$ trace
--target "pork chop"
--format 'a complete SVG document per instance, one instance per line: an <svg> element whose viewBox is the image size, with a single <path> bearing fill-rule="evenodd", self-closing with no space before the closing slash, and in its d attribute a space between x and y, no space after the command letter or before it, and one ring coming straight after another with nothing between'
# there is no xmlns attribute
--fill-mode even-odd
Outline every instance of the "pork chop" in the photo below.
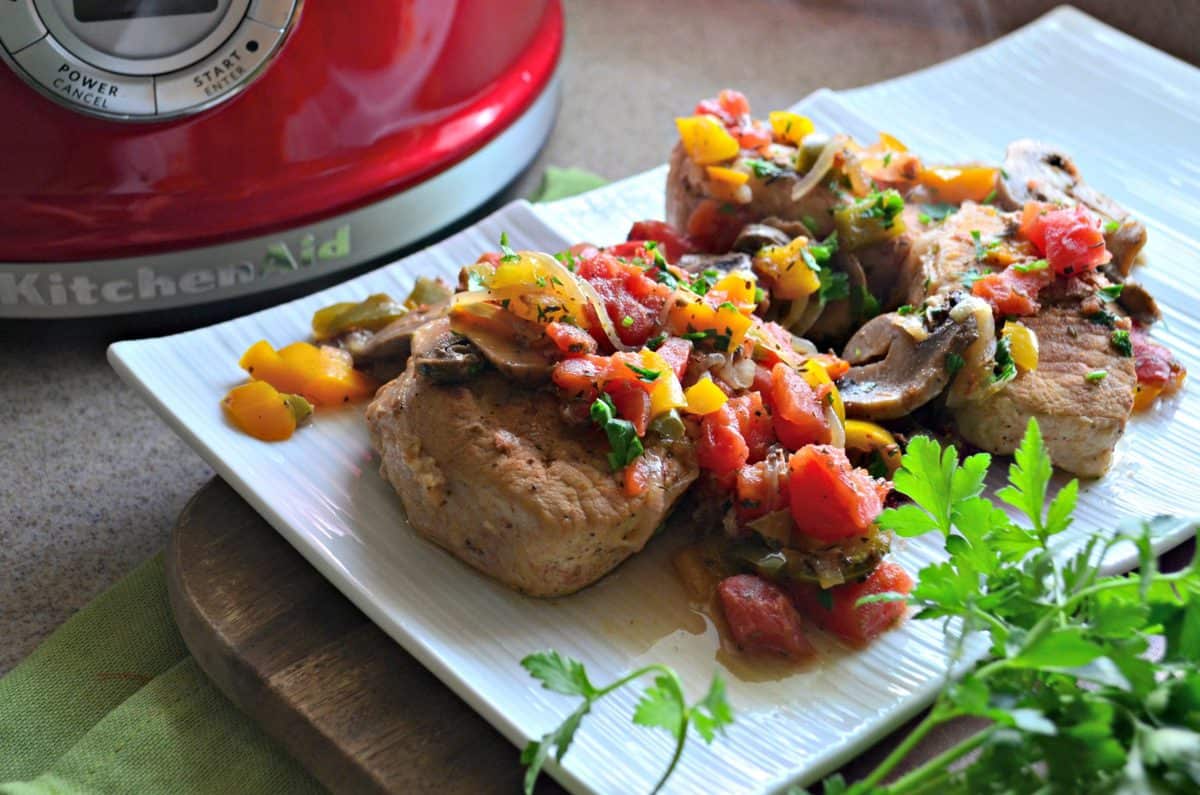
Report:
<svg viewBox="0 0 1200 795"><path fill-rule="evenodd" d="M628 497L606 461L607 441L593 428L568 425L561 416L559 399L550 392L522 386L491 370L459 384L439 384L419 374L411 361L405 373L380 389L366 413L374 447L381 455L381 472L398 492L412 528L473 567L523 593L541 597L563 596L593 583L645 545L699 473L689 444L648 444L644 454L649 472L647 488L638 496Z"/></svg>
<svg viewBox="0 0 1200 795"><path fill-rule="evenodd" d="M1015 379L987 398L967 401L952 409L959 432L970 442L993 453L1010 454L1017 448L1030 416L1038 420L1052 463L1074 474L1086 477L1099 477L1110 467L1114 447L1121 436L1132 410L1136 378L1133 359L1119 354L1111 343L1111 329L1085 320L1077 303L1046 306L1036 315L1021 321L1038 335L1039 357L1037 369L1019 373ZM1089 381L1087 374L1105 372L1104 377Z"/></svg>

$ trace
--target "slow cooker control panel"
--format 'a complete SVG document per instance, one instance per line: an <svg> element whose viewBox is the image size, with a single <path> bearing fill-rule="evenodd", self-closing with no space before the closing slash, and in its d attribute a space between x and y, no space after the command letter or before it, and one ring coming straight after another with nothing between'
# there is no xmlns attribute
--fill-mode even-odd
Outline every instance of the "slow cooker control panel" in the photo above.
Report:
<svg viewBox="0 0 1200 795"><path fill-rule="evenodd" d="M170 118L207 109L237 93L266 68L297 14L298 0L0 0L0 52L18 73L48 97L77 111L106 118L149 121Z"/></svg>

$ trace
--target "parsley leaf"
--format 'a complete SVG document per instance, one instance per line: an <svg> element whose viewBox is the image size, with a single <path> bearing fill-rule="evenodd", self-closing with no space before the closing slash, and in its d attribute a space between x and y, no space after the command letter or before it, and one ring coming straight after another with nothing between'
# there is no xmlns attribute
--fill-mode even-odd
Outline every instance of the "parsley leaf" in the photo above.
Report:
<svg viewBox="0 0 1200 795"><path fill-rule="evenodd" d="M1132 339L1128 330L1118 329L1111 332L1111 344L1121 356L1128 357L1133 357Z"/></svg>
<svg viewBox="0 0 1200 795"><path fill-rule="evenodd" d="M994 357L995 365L992 376L992 383L997 384L1004 384L1016 378L1017 374L1017 369L1011 353L1011 340L1007 337L1001 336L997 341Z"/></svg>
<svg viewBox="0 0 1200 795"><path fill-rule="evenodd" d="M1017 263L1012 266L1014 271L1021 273L1028 273L1042 271L1048 269L1048 261L1045 259L1038 259L1029 262L1021 263Z"/></svg>
<svg viewBox="0 0 1200 795"><path fill-rule="evenodd" d="M758 179L772 180L784 175L785 171L775 164L762 159L752 159L743 161L751 170Z"/></svg>
<svg viewBox="0 0 1200 795"><path fill-rule="evenodd" d="M658 379L661 374L661 372L657 370L653 370L630 364L626 364L627 367L639 376L639 380L647 382L652 382Z"/></svg>
<svg viewBox="0 0 1200 795"><path fill-rule="evenodd" d="M952 379L965 365L965 359L958 353L952 352L946 355L945 366L946 371Z"/></svg>
<svg viewBox="0 0 1200 795"><path fill-rule="evenodd" d="M632 422L616 417L615 407L609 394L603 393L590 406L590 419L605 432L612 450L606 455L609 465L615 471L622 469L644 453L643 445Z"/></svg>
<svg viewBox="0 0 1200 795"><path fill-rule="evenodd" d="M500 260L502 263L509 262L515 262L520 260L520 256L509 246L509 239L506 232L502 232L499 241L502 254Z"/></svg>
<svg viewBox="0 0 1200 795"><path fill-rule="evenodd" d="M819 275L819 298L824 303L831 301L849 298L849 279L848 274L841 272L835 272L828 268L821 268Z"/></svg>
<svg viewBox="0 0 1200 795"><path fill-rule="evenodd" d="M715 674L705 695L693 705L688 706L680 678L674 670L664 665L654 664L637 669L599 689L588 680L584 664L554 651L527 655L520 663L549 690L584 699L577 708L566 717L560 725L537 740L529 742L522 751L521 761L525 766L524 793L531 795L544 764L551 754L560 762L570 747L581 724L595 703L609 694L645 676L653 675L652 684L646 687L638 701L632 719L635 725L664 729L675 739L675 753L653 791L658 792L675 770L689 735L689 728L693 728L707 744L735 720L727 699L724 681Z"/></svg>

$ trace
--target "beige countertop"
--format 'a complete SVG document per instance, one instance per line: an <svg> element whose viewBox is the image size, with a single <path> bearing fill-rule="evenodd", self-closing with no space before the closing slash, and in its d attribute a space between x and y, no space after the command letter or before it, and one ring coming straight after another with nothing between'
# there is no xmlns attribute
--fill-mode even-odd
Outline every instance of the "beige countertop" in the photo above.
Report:
<svg viewBox="0 0 1200 795"><path fill-rule="evenodd" d="M614 179L663 163L674 136L671 118L725 86L741 88L760 110L786 106L819 87L845 88L899 75L973 48L1050 8L1053 3L916 0L909 2L784 2L780 0L566 0L568 33L563 68L563 101L557 125L540 157L507 196L527 196L547 164L580 166ZM107 343L131 334L150 335L166 330L143 322L0 322L0 621L0 674L12 667L66 618L163 545L182 506L213 473L110 369L104 357ZM1083 2L1081 7L1196 63L1200 44L1186 34L1200 23L1200 4L1182 0L1133 8L1117 2Z"/></svg>

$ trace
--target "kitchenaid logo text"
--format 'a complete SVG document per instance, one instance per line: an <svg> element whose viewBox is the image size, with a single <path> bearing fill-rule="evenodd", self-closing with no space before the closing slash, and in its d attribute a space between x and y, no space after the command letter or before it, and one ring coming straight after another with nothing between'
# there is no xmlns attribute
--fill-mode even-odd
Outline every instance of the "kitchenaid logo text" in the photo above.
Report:
<svg viewBox="0 0 1200 795"><path fill-rule="evenodd" d="M257 261L247 259L211 268L196 268L178 272L161 272L150 266L137 267L129 276L100 281L83 274L67 275L61 272L40 272L20 274L0 272L0 306L32 305L49 306L116 304L172 298L178 295L192 295L244 285L276 274L293 272L325 262L343 259L351 254L350 225L337 227L331 237L319 242L313 234L305 234L291 245L284 241L271 244Z"/></svg>

